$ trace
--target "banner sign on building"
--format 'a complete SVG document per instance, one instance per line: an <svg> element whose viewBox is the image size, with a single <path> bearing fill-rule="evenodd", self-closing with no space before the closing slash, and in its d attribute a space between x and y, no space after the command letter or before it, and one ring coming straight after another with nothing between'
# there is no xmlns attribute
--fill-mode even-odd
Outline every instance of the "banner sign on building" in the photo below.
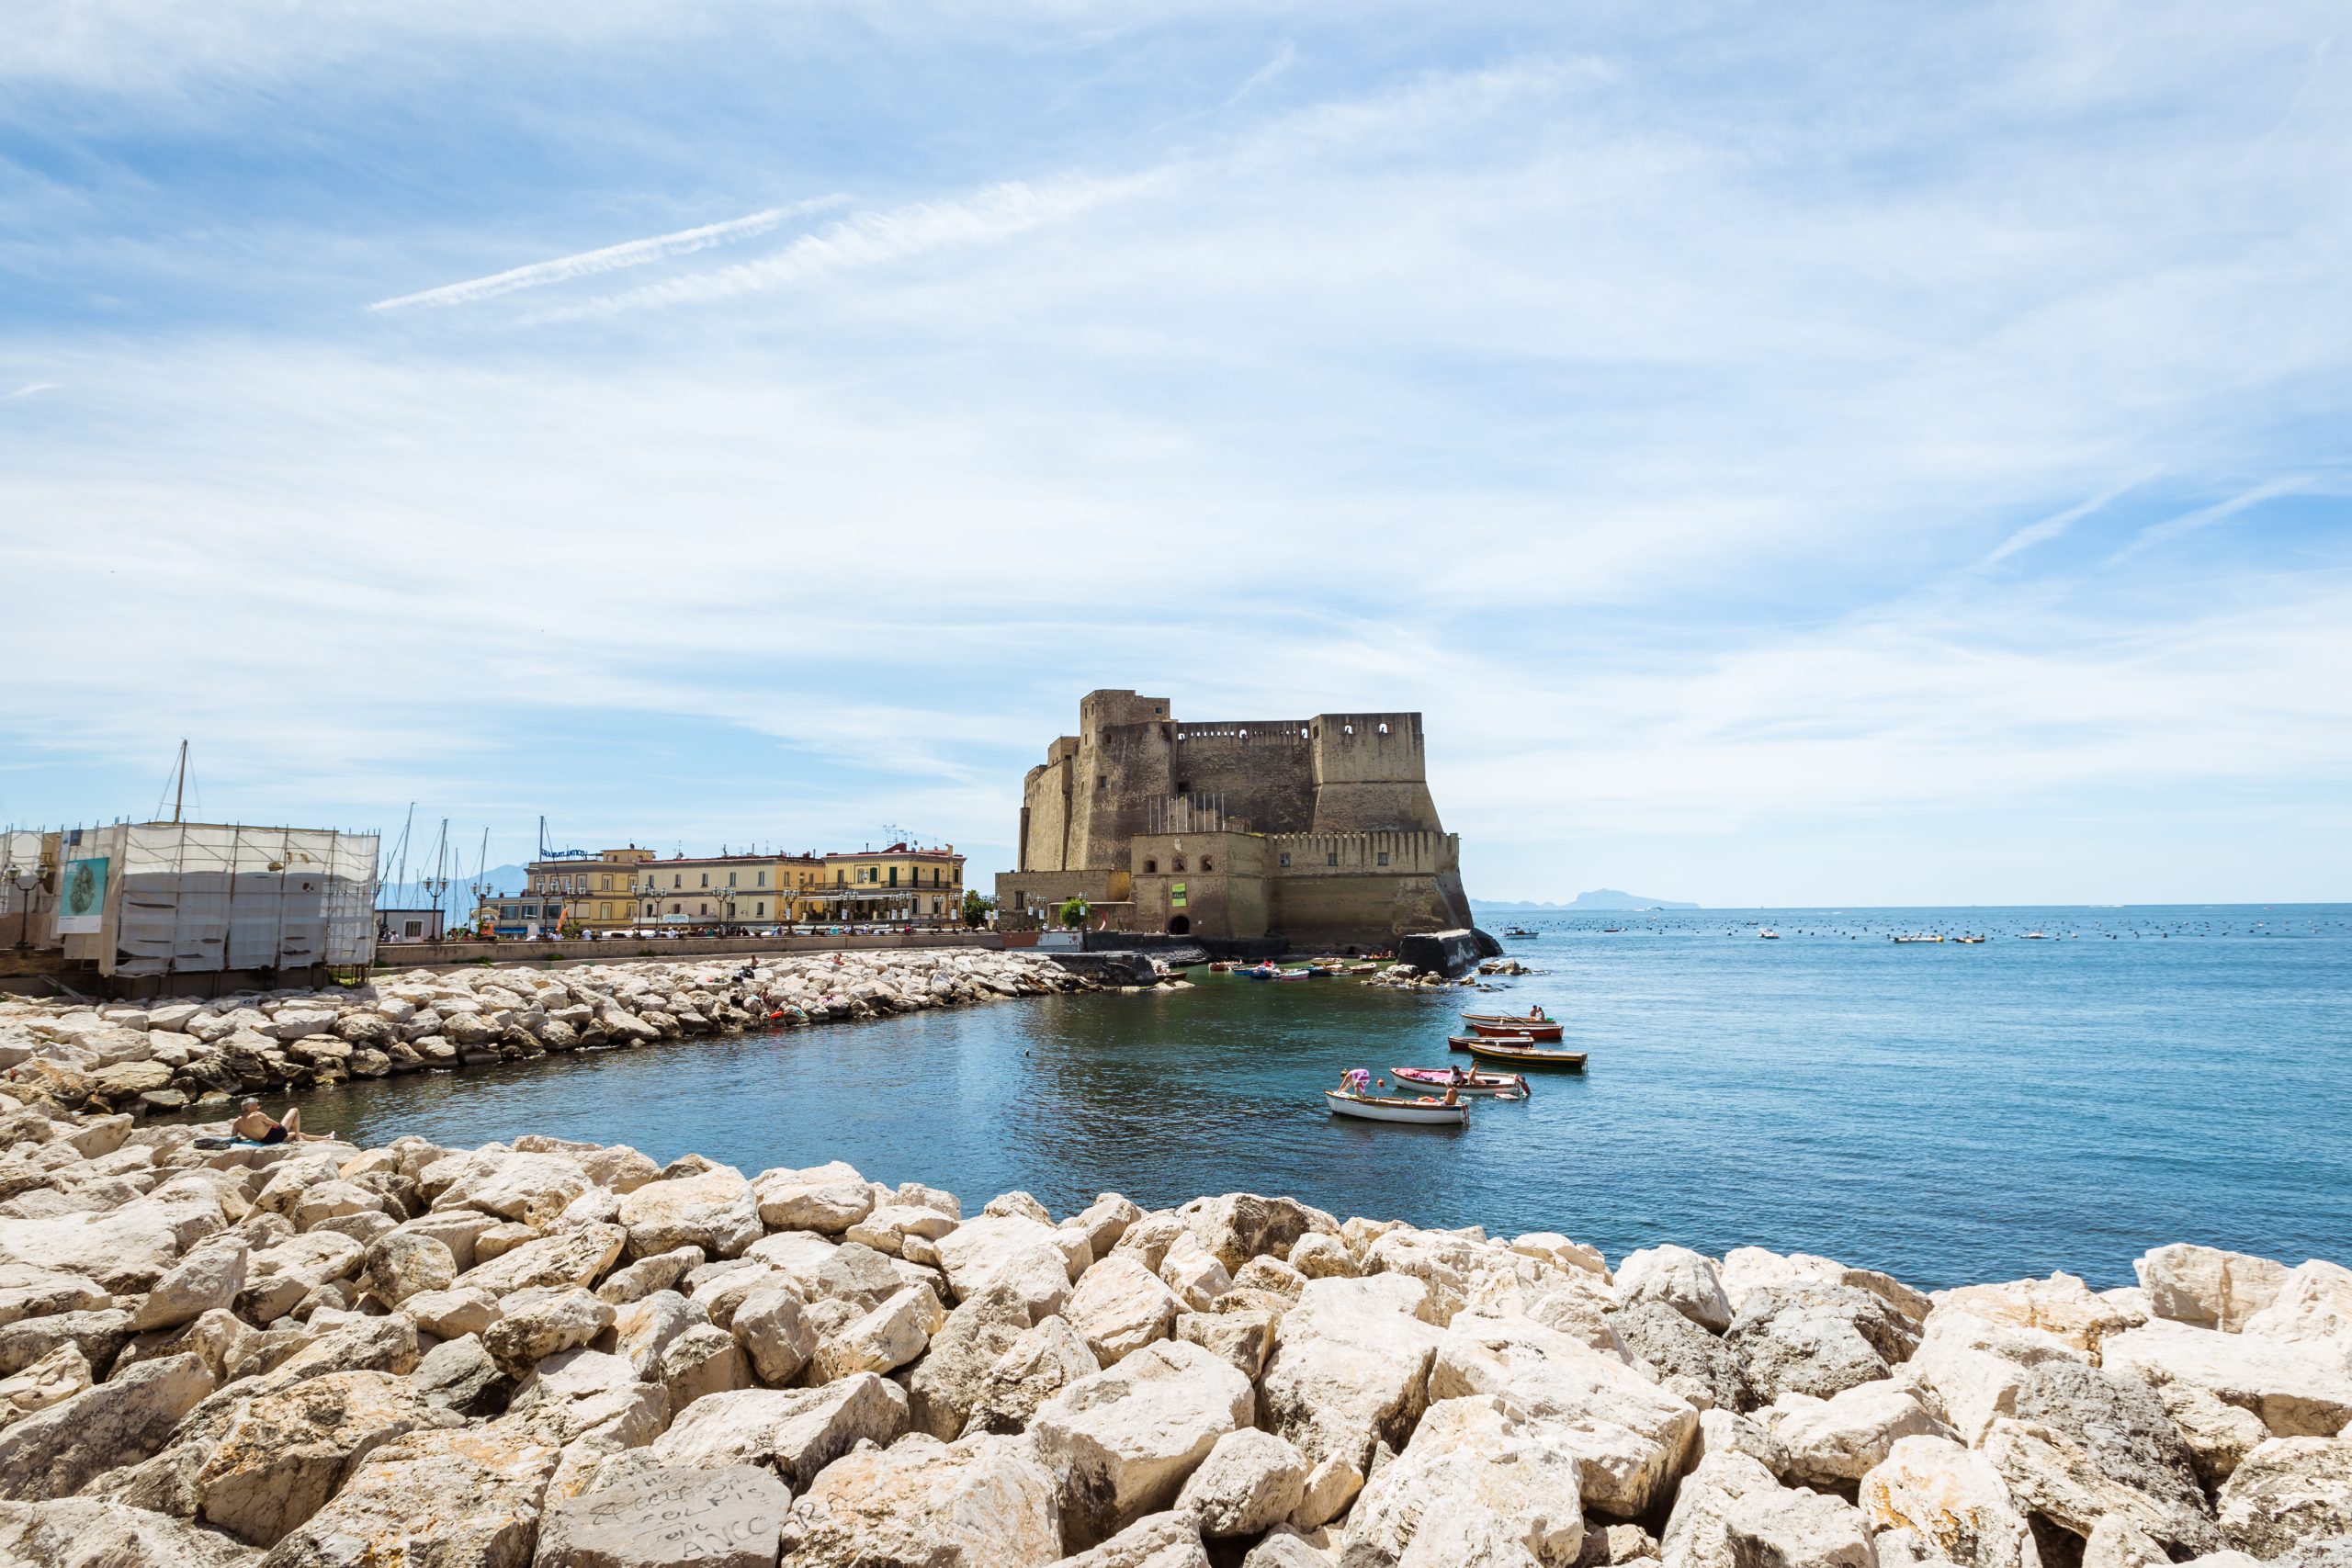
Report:
<svg viewBox="0 0 2352 1568"><path fill-rule="evenodd" d="M59 934L98 934L103 921L108 860L101 858L66 860L61 871L56 929Z"/></svg>
<svg viewBox="0 0 2352 1568"><path fill-rule="evenodd" d="M1171 908L1185 908L1187 904L1186 886L1185 883L1178 882L1171 885L1170 898Z"/></svg>

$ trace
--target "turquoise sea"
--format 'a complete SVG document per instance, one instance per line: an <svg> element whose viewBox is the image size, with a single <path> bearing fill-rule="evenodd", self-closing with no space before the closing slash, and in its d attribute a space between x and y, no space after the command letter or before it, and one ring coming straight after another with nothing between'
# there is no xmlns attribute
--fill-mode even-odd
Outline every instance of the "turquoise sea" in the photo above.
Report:
<svg viewBox="0 0 2352 1568"><path fill-rule="evenodd" d="M1498 993L1399 994L1341 980L1269 986L1202 974L1190 992L1046 998L795 1032L342 1087L306 1101L305 1121L379 1141L408 1132L463 1145L532 1132L634 1145L663 1160L692 1149L751 1170L843 1157L877 1180L919 1179L956 1191L973 1210L996 1191L1025 1188L1060 1213L1114 1189L1151 1206L1233 1189L1292 1193L1340 1213L1566 1233L1611 1255L1668 1239L1717 1254L1740 1244L1824 1253L1928 1287L2068 1269L2101 1287L2131 1282L2130 1260L2151 1245L2184 1239L2281 1258L2352 1259L2352 905L2263 907L1695 911L1642 915L1491 911L1541 933L1505 945L1540 975L1496 982ZM1442 1064L1458 1008L1523 1008L1544 1002L1591 1059L1585 1076L1545 1075L1530 1102L1478 1105L1464 1131L1334 1122L1319 1098L1344 1067ZM1895 944L1890 934L1984 933L1984 944Z"/></svg>

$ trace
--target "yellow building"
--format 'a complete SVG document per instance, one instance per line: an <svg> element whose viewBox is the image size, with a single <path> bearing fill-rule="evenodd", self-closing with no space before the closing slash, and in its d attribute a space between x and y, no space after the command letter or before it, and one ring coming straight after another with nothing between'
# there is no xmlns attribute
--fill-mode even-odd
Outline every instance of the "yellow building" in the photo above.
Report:
<svg viewBox="0 0 2352 1568"><path fill-rule="evenodd" d="M824 862L815 855L759 855L682 857L650 862L638 868L636 923L642 925L743 927L777 926L825 918L816 910L815 891L823 880Z"/></svg>
<svg viewBox="0 0 2352 1568"><path fill-rule="evenodd" d="M569 856L532 862L527 867L524 893L482 898L476 911L477 930L492 931L501 937L555 934L559 930L605 930L624 928L636 923L634 888L637 866L654 859L654 851L631 846L603 851L594 856Z"/></svg>
<svg viewBox="0 0 2352 1568"><path fill-rule="evenodd" d="M829 919L837 922L943 926L960 922L965 858L947 846L923 849L899 842L884 850L828 853L824 858L825 883L820 894Z"/></svg>

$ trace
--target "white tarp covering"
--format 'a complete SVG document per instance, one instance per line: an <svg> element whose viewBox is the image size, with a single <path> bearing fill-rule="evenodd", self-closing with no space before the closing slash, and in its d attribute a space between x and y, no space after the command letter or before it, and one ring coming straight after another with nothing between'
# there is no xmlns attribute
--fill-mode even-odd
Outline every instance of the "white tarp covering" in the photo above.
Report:
<svg viewBox="0 0 2352 1568"><path fill-rule="evenodd" d="M124 826L118 866L120 892L110 972L121 975L365 964L374 961L377 836L328 830L150 822Z"/></svg>

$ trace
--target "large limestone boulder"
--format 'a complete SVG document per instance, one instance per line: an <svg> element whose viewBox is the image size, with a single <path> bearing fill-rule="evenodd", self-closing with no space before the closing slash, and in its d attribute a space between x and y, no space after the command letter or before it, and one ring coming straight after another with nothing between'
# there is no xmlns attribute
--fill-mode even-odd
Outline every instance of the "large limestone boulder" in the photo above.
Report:
<svg viewBox="0 0 2352 1568"><path fill-rule="evenodd" d="M1018 1215L985 1215L963 1224L935 1243L941 1266L959 1303L992 1285L1001 1285L1016 1292L1035 1320L1058 1312L1069 1295L1070 1283L1069 1258L1055 1228Z"/></svg>
<svg viewBox="0 0 2352 1568"><path fill-rule="evenodd" d="M1770 1497L1782 1490L1770 1470L1748 1454L1727 1449L1711 1449L1681 1481L1660 1540L1660 1552L1668 1568L1734 1568L1740 1561L1734 1553L1732 1517L1745 1498L1752 1495Z"/></svg>
<svg viewBox="0 0 2352 1568"><path fill-rule="evenodd" d="M0 1503L0 1562L34 1568L251 1568L257 1554L234 1540L172 1517L117 1502L90 1498L70 1498L47 1501Z"/></svg>
<svg viewBox="0 0 2352 1568"><path fill-rule="evenodd" d="M164 1274L133 1314L130 1326L136 1333L179 1326L209 1311L231 1308L244 1287L250 1248L241 1237L201 1244Z"/></svg>
<svg viewBox="0 0 2352 1568"><path fill-rule="evenodd" d="M702 1308L673 1291L664 1291L614 1307L610 1349L628 1362L635 1376L651 1381L657 1379L662 1353L684 1330L708 1321Z"/></svg>
<svg viewBox="0 0 2352 1568"><path fill-rule="evenodd" d="M1269 1198L1249 1193L1233 1193L1195 1199L1176 1211L1190 1231L1229 1273L1238 1273L1250 1259L1264 1256L1285 1258L1295 1241L1317 1228L1337 1232L1330 1218L1289 1197Z"/></svg>
<svg viewBox="0 0 2352 1568"><path fill-rule="evenodd" d="M68 1341L17 1373L0 1382L0 1427L62 1402L91 1387L93 1380L89 1362L78 1345Z"/></svg>
<svg viewBox="0 0 2352 1568"><path fill-rule="evenodd" d="M826 1468L790 1506L781 1530L782 1563L792 1568L829 1568L846 1563L921 1563L933 1568L1023 1568L1054 1562L1061 1556L1061 1534L1052 1476L1022 1441L980 1434L951 1444L914 1433L888 1448L854 1450Z"/></svg>
<svg viewBox="0 0 2352 1568"><path fill-rule="evenodd" d="M413 1430L456 1425L458 1416L428 1400L408 1379L381 1371L333 1372L246 1402L205 1461L194 1482L198 1514L204 1520L254 1545L268 1547L315 1513L370 1453L386 1442Z"/></svg>
<svg viewBox="0 0 2352 1568"><path fill-rule="evenodd" d="M470 1155L452 1157L466 1162L462 1169L447 1172L452 1178L433 1202L434 1209L469 1208L535 1226L547 1225L594 1185L576 1159L554 1154L514 1153L501 1156ZM427 1168L421 1178L429 1189L447 1162Z"/></svg>
<svg viewBox="0 0 2352 1568"><path fill-rule="evenodd" d="M1855 1386L1825 1400L1796 1393L1787 1394L1757 1415L1785 1457L1778 1473L1792 1483L1827 1488L1855 1483L1887 1458L1896 1441L1909 1436L1954 1436L1909 1387L1888 1381Z"/></svg>
<svg viewBox="0 0 2352 1568"><path fill-rule="evenodd" d="M1159 1277L1130 1257L1113 1256L1088 1269L1064 1305L1063 1314L1085 1339L1102 1366L1110 1366L1146 1345L1170 1337L1185 1303Z"/></svg>
<svg viewBox="0 0 2352 1568"><path fill-rule="evenodd" d="M1662 1302L1711 1333L1722 1334L1729 1327L1735 1312L1724 1290L1716 1262L1688 1248L1668 1245L1628 1254L1615 1270L1615 1288L1621 1306L1651 1300Z"/></svg>
<svg viewBox="0 0 2352 1568"><path fill-rule="evenodd" d="M215 1378L198 1355L188 1354L142 1363L107 1382L16 1422L0 1434L0 1496L16 1500L70 1496L100 1472L147 1460L165 1445L182 1416L215 1388Z"/></svg>
<svg viewBox="0 0 2352 1568"><path fill-rule="evenodd" d="M1732 1503L1724 1522L1734 1563L1778 1564L1780 1568L1878 1568L1878 1561L1862 1513L1838 1496L1805 1490L1758 1489L1748 1491Z"/></svg>
<svg viewBox="0 0 2352 1568"><path fill-rule="evenodd" d="M520 1568L529 1561L548 1483L560 1458L559 1449L525 1424L503 1422L411 1433L377 1449L329 1503L281 1540L266 1559L267 1568L376 1568L379 1564L478 1564L484 1568Z"/></svg>
<svg viewBox="0 0 2352 1568"><path fill-rule="evenodd" d="M497 1298L527 1288L569 1285L592 1287L620 1257L628 1234L615 1224L589 1224L565 1229L549 1235L528 1239L458 1275L457 1286L481 1289Z"/></svg>
<svg viewBox="0 0 2352 1568"><path fill-rule="evenodd" d="M1750 1292L1724 1336L1725 1343L1742 1357L1744 1380L1756 1399L1768 1402L1790 1392L1827 1398L1846 1388L1882 1380L1914 1352L1920 1337L1914 1327L1879 1298L1852 1287L1799 1282Z"/></svg>
<svg viewBox="0 0 2352 1568"><path fill-rule="evenodd" d="M0 1265L85 1277L108 1292L127 1294L150 1289L194 1243L224 1228L219 1199L209 1183L191 1179L164 1183L144 1197L105 1211L16 1221L0 1227Z"/></svg>
<svg viewBox="0 0 2352 1568"><path fill-rule="evenodd" d="M458 1279L457 1257L444 1240L425 1233L395 1231L380 1236L368 1245L363 1264L363 1278L368 1291L388 1305L398 1305L418 1293L448 1291Z"/></svg>
<svg viewBox="0 0 2352 1568"><path fill-rule="evenodd" d="M2101 1517L2118 1517L2165 1545L2188 1553L2212 1550L2219 1544L2189 1450L2160 1401L2140 1380L2072 1362L2052 1361L2031 1369L2018 1389L2014 1420L1996 1421L1983 1445L2021 1505L2086 1537Z"/></svg>
<svg viewBox="0 0 2352 1568"><path fill-rule="evenodd" d="M2029 1522L2011 1501L1998 1472L1985 1456L1947 1438L1910 1435L1897 1440L1885 1460L1864 1474L1859 1488L1860 1506L1871 1529L1914 1531L1932 1548L1933 1556L1966 1568L2041 1568Z"/></svg>
<svg viewBox="0 0 2352 1568"><path fill-rule="evenodd" d="M2310 1260L2286 1272L2270 1304L2246 1317L2242 1331L2250 1336L2296 1342L2317 1341L2332 1343L2343 1351L2346 1365L2352 1368L2352 1269L2324 1260Z"/></svg>
<svg viewBox="0 0 2352 1568"><path fill-rule="evenodd" d="M1163 1251L1156 1272L1191 1310L1204 1311L1233 1288L1234 1280L1216 1257L1188 1230L1177 1234Z"/></svg>
<svg viewBox="0 0 2352 1568"><path fill-rule="evenodd" d="M780 1272L805 1303L842 1302L862 1312L872 1310L904 1288L905 1280L888 1256L857 1243L834 1243L808 1232L783 1232L755 1243L743 1254L747 1259Z"/></svg>
<svg viewBox="0 0 2352 1568"><path fill-rule="evenodd" d="M0 1263L0 1328L26 1318L106 1308L113 1304L112 1294L84 1275L28 1265Z"/></svg>
<svg viewBox="0 0 2352 1568"><path fill-rule="evenodd" d="M62 1345L73 1344L94 1367L109 1368L131 1334L132 1314L120 1309L112 1309L23 1319L0 1329L0 1374L13 1375L48 1357Z"/></svg>
<svg viewBox="0 0 2352 1568"><path fill-rule="evenodd" d="M1606 1314L1606 1323L1628 1353L1651 1366L1664 1387L1698 1406L1736 1412L1748 1408L1753 1402L1747 1387L1744 1360L1737 1351L1664 1302L1650 1300Z"/></svg>
<svg viewBox="0 0 2352 1568"><path fill-rule="evenodd" d="M616 1309L576 1286L534 1288L515 1292L502 1301L503 1314L481 1334L485 1349L512 1375L520 1375L543 1359L562 1350L586 1346L613 1325Z"/></svg>
<svg viewBox="0 0 2352 1568"><path fill-rule="evenodd" d="M743 1298L733 1314L729 1327L763 1382L774 1387L790 1383L816 1354L820 1346L816 1327L808 1318L798 1297L782 1287L761 1290Z"/></svg>
<svg viewBox="0 0 2352 1568"><path fill-rule="evenodd" d="M717 1166L689 1176L644 1183L622 1197L616 1221L628 1231L629 1257L641 1259L692 1246L713 1257L736 1257L763 1234L751 1184L733 1167Z"/></svg>
<svg viewBox="0 0 2352 1568"><path fill-rule="evenodd" d="M1442 1333L1416 1314L1427 1299L1427 1286L1408 1276L1384 1274L1360 1279L1311 1280L1275 1328L1275 1344L1260 1383L1263 1426L1294 1443L1312 1462L1337 1457L1367 1472L1376 1443L1401 1450L1428 1402L1428 1376Z"/></svg>
<svg viewBox="0 0 2352 1568"><path fill-rule="evenodd" d="M1470 1395L1502 1395L1515 1411L1542 1417L1582 1464L1581 1494L1586 1506L1619 1518L1636 1518L1649 1512L1680 1473L1698 1427L1698 1410L1615 1358L1524 1318L1491 1318L1467 1313L1456 1317L1438 1344L1427 1383L1431 1403Z"/></svg>
<svg viewBox="0 0 2352 1568"><path fill-rule="evenodd" d="M2089 1289L2080 1278L2057 1271L2045 1280L2028 1280L1968 1286L1936 1293L1936 1314L1955 1310L1994 1322L2040 1330L2086 1354L2096 1350L2107 1337L2132 1329L2145 1321L2145 1314Z"/></svg>
<svg viewBox="0 0 2352 1568"><path fill-rule="evenodd" d="M1037 1410L1064 1389L1102 1370L1092 1351L1066 1318L1050 1315L1016 1336L1010 1347L982 1372L972 1389L966 1432L1017 1433L1027 1429Z"/></svg>
<svg viewBox="0 0 2352 1568"><path fill-rule="evenodd" d="M928 1286L912 1285L903 1288L868 1312L834 1333L821 1337L813 1359L813 1381L827 1382L862 1372L888 1373L922 1355L931 1335L944 1323L944 1311Z"/></svg>
<svg viewBox="0 0 2352 1568"><path fill-rule="evenodd" d="M1256 1535L1288 1518L1302 1502L1310 1468L1293 1445L1272 1434L1245 1427L1220 1437L1205 1459L1184 1483L1176 1499L1175 1510L1196 1518L1202 1534L1213 1537Z"/></svg>
<svg viewBox="0 0 2352 1568"><path fill-rule="evenodd" d="M1171 1509L1142 1518L1093 1548L1060 1560L1055 1568L1213 1568L1195 1523L1190 1517Z"/></svg>
<svg viewBox="0 0 2352 1568"><path fill-rule="evenodd" d="M2352 1437L2324 1438L2277 1438L2264 1443L2243 1461L2217 1495L2221 1531L2232 1548L2265 1559L2275 1558L2303 1542L2352 1535Z"/></svg>
<svg viewBox="0 0 2352 1568"><path fill-rule="evenodd" d="M2218 1489L2244 1459L2271 1436L2263 1420L2251 1412L2228 1404L2208 1390L2194 1384L2177 1382L2155 1386L2154 1392L2187 1448L2199 1483L2209 1493Z"/></svg>
<svg viewBox="0 0 2352 1568"><path fill-rule="evenodd" d="M754 1200L759 1219L770 1229L811 1231L838 1235L865 1217L875 1207L874 1189L849 1166L837 1164L809 1170L779 1170L762 1173L754 1184Z"/></svg>
<svg viewBox="0 0 2352 1568"><path fill-rule="evenodd" d="M789 1493L768 1471L746 1465L719 1469L644 1468L586 1494L551 1500L540 1525L532 1568L773 1568Z"/></svg>
<svg viewBox="0 0 2352 1568"><path fill-rule="evenodd" d="M860 1373L812 1389L775 1390L752 1389L710 1394L689 1404L652 1446L652 1457L663 1464L718 1468L744 1463L763 1464L797 1490L805 1490L819 1472L864 1439L888 1446L906 1431L906 1396L896 1384L872 1373Z"/></svg>
<svg viewBox="0 0 2352 1568"><path fill-rule="evenodd" d="M2086 1353L2048 1332L1986 1318L1959 1309L1940 1307L1929 1318L1922 1342L1905 1367L1905 1379L1925 1391L1965 1443L1977 1445L1996 1417L2015 1414L2017 1393L2030 1369L2053 1360L2086 1364Z"/></svg>
<svg viewBox="0 0 2352 1568"><path fill-rule="evenodd" d="M1506 1398L1467 1397L1440 1401L1430 1407L1404 1452L1367 1483L1351 1512L1341 1568L1394 1568L1402 1563L1496 1563L1526 1562L1563 1568L1577 1562L1585 1529L1579 1489L1580 1462L1560 1427L1546 1419L1521 1415Z"/></svg>
<svg viewBox="0 0 2352 1568"><path fill-rule="evenodd" d="M2289 1269L2270 1259L2190 1244L2175 1244L2154 1248L2134 1261L2134 1269L2154 1316L2234 1333L2276 1299Z"/></svg>
<svg viewBox="0 0 2352 1568"><path fill-rule="evenodd" d="M1211 1313L1184 1313L1177 1318L1173 1337L1204 1347L1228 1361L1254 1382L1261 1374L1272 1348L1276 1314L1266 1308L1229 1303L1224 1310Z"/></svg>
<svg viewBox="0 0 2352 1568"><path fill-rule="evenodd" d="M2277 1437L2333 1436L2352 1419L2352 1377L2322 1344L2290 1342L2197 1327L2160 1319L2105 1340L2101 1365L2109 1371L2134 1375L2154 1385L2185 1382L2206 1389L2225 1402L2256 1414Z"/></svg>
<svg viewBox="0 0 2352 1568"><path fill-rule="evenodd" d="M962 1435L986 1374L1031 1325L1030 1315L1015 1292L984 1292L956 1306L932 1338L925 1356L900 1377L910 1396L910 1427L950 1442Z"/></svg>
<svg viewBox="0 0 2352 1568"><path fill-rule="evenodd" d="M1173 1502L1183 1483L1223 1435L1250 1423L1254 1400L1248 1381L1226 1362L1196 1346L1173 1341L1148 1346L1117 1363L1066 1387L1040 1408L1028 1428L1042 1458L1056 1475L1065 1542L1073 1551L1094 1544L1148 1514L1164 1510Z"/></svg>

